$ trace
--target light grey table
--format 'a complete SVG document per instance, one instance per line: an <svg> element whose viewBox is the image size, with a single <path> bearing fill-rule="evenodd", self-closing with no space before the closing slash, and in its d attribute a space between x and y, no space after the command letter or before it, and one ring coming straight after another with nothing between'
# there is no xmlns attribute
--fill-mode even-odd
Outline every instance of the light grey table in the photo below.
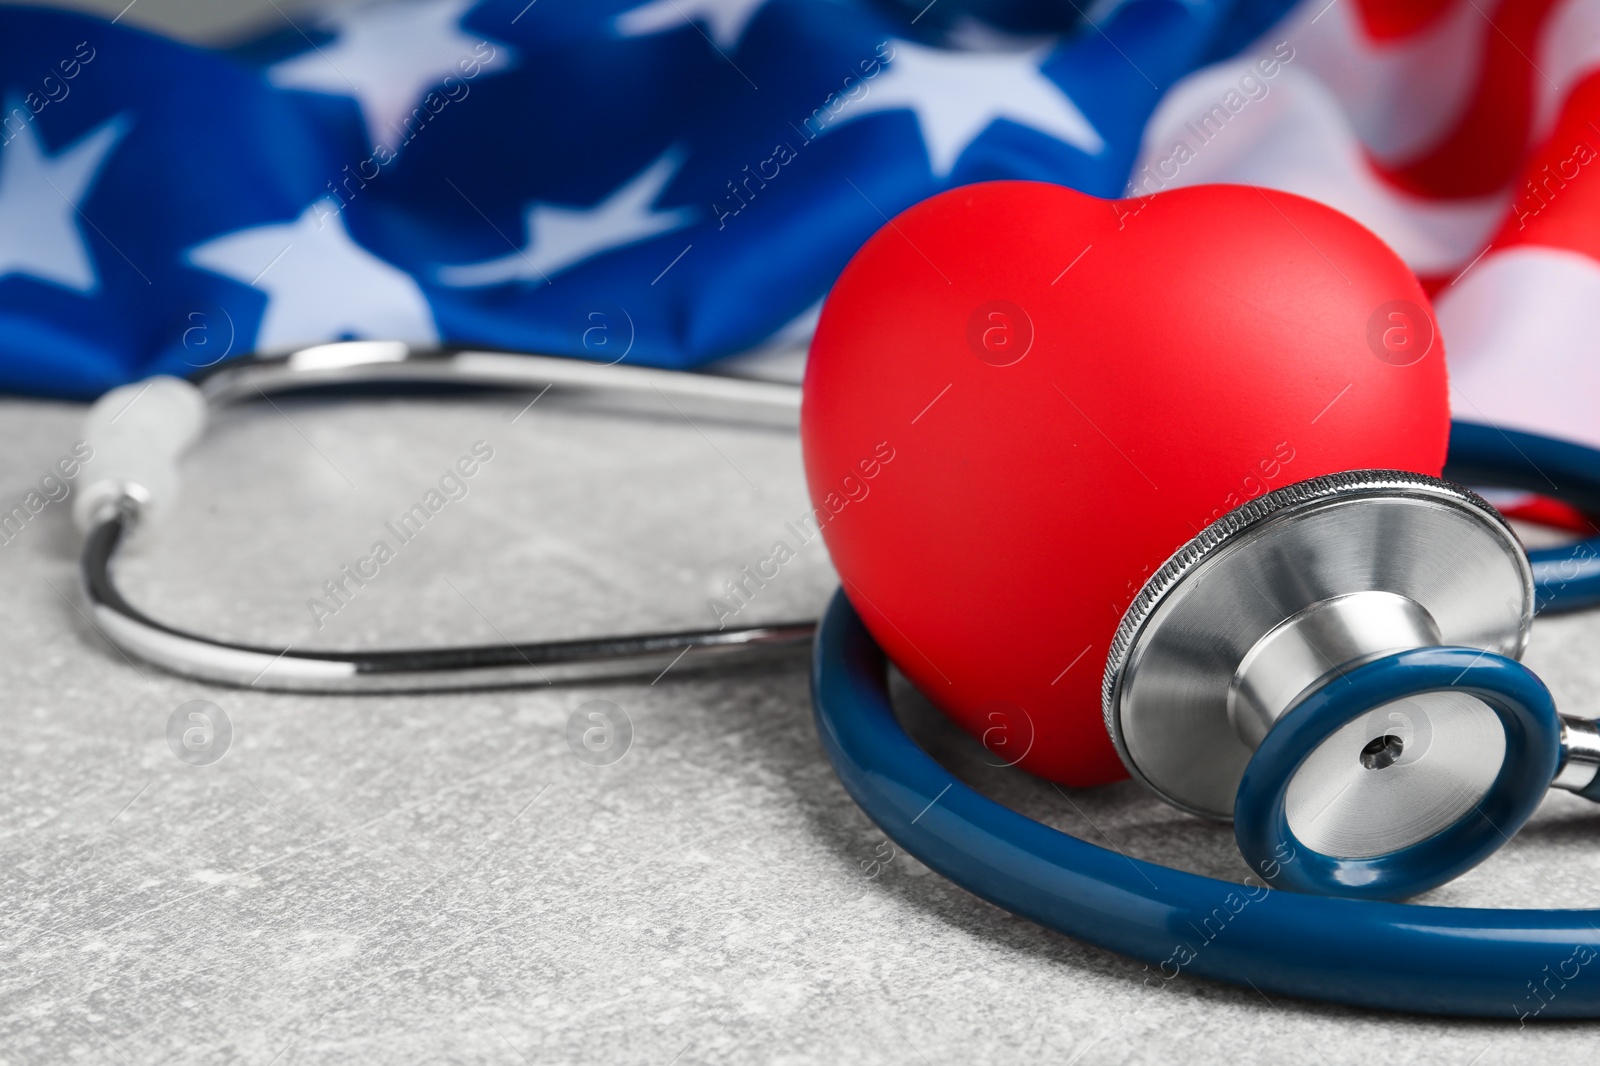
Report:
<svg viewBox="0 0 1600 1066"><path fill-rule="evenodd" d="M896 1062L1585 1062L1597 1039L1592 1025L1462 1022L1316 1006L1184 978L1159 991L1144 987L1142 966L1010 917L896 854L834 781L812 728L804 660L714 675L673 670L657 681L440 696L312 697L208 687L129 662L99 638L75 607L75 538L65 503L51 504L0 550L0 737L0 1062L481 1062L485 1063ZM708 598L806 508L793 433L650 412L618 416L552 394L519 416L526 399L293 401L244 407L210 430L178 506L121 568L126 589L154 615L239 640L326 646L536 637L703 623ZM1015 771L986 767L987 753L904 692L914 735L995 798L1060 827L1144 857L1219 876L1243 876L1228 830L1167 809L1130 783L1064 795ZM1432 897L1444 905L1600 904L1600 810L1562 793L1500 856ZM305 603L477 439L492 442L496 456L399 557L318 631ZM73 442L80 407L0 400L0 504L9 509ZM1540 621L1529 657L1570 711L1600 712L1600 620ZM746 612L770 620L816 613L834 582L819 542L786 567ZM235 728L229 751L212 765L186 765L167 746L168 718L192 698L215 702ZM569 720L592 699L615 702L633 723L631 748L610 766L582 761L569 743Z"/></svg>
<svg viewBox="0 0 1600 1066"><path fill-rule="evenodd" d="M322 13L358 5L364 0L0 0L0 5L50 7L92 15L200 44L228 44L289 25L312 27Z"/></svg>

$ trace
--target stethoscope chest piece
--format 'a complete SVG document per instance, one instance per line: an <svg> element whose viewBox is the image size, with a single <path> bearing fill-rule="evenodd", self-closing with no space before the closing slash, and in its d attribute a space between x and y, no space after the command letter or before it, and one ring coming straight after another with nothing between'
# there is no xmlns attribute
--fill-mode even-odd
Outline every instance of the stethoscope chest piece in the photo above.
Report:
<svg viewBox="0 0 1600 1066"><path fill-rule="evenodd" d="M1400 471L1359 471L1311 479L1263 496L1218 520L1177 552L1146 584L1122 619L1109 656L1102 697L1106 726L1129 772L1177 807L1234 822L1241 849L1257 872L1279 887L1391 898L1415 893L1460 873L1517 830L1551 784L1560 756L1561 723L1541 683L1516 661L1525 647L1535 604L1528 558L1505 521L1477 495L1443 480Z"/></svg>

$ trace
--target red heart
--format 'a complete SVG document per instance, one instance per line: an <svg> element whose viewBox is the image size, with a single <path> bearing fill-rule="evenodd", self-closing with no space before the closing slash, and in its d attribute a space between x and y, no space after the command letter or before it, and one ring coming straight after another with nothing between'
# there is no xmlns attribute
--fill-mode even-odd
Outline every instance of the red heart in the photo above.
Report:
<svg viewBox="0 0 1600 1066"><path fill-rule="evenodd" d="M1444 354L1426 297L1408 269L1380 240L1341 213L1294 195L1240 186L1191 187L1126 201L1104 201L1046 183L998 182L955 189L907 210L867 242L844 271L824 307L806 373L801 433L808 483L818 520L847 595L877 640L918 689L1004 760L1067 785L1088 786L1125 776L1101 721L1100 688L1108 647L1122 614L1149 574L1212 520L1265 490L1331 472L1369 467L1440 473L1450 429Z"/></svg>

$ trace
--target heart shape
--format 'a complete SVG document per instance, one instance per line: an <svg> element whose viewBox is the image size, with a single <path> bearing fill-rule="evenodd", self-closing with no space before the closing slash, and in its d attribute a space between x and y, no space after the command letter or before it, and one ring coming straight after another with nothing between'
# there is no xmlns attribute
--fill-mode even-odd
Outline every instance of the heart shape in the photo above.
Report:
<svg viewBox="0 0 1600 1066"><path fill-rule="evenodd" d="M1149 575L1210 522L1256 495L1307 478L1364 467L1440 474L1450 428L1444 353L1426 297L1409 269L1373 234L1329 207L1289 194L1241 186L1198 186L1109 202L1045 183L997 182L954 189L910 208L873 236L849 263L825 304L807 365L800 425L813 510L848 596L878 642L915 686L999 758L1066 785L1090 786L1126 776L1102 723L1100 692L1107 651L1120 618Z"/></svg>

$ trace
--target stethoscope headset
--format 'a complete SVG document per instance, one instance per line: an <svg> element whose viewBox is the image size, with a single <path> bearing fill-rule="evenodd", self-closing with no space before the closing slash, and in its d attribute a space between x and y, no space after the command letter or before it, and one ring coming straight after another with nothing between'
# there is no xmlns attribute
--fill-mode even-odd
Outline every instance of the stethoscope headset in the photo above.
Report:
<svg viewBox="0 0 1600 1066"><path fill-rule="evenodd" d="M1550 966L1578 952L1600 952L1600 911L1468 909L1394 903L1471 868L1514 835L1551 786L1600 800L1600 737L1592 721L1558 715L1546 687L1518 661L1534 615L1600 604L1600 538L1525 553L1499 514L1452 480L1371 470L1311 479L1262 496L1223 517L1173 554L1126 611L1104 674L1106 725L1134 775L1166 799L1193 811L1218 784L1128 756L1132 736L1161 710L1168 656L1215 620L1185 609L1197 592L1242 581L1283 581L1272 560L1316 558L1315 541L1347 539L1359 525L1418 542L1442 536L1472 559L1473 586L1363 588L1338 574L1338 552L1323 579L1351 586L1275 620L1231 621L1230 646L1242 649L1228 719L1257 742L1236 790L1235 832L1247 861L1274 889L1219 880L1128 857L1050 828L982 796L925 753L904 731L889 700L886 658L841 592L820 621L511 645L337 652L254 646L213 639L150 619L121 596L111 576L118 548L135 527L159 516L178 486L178 460L219 408L276 392L416 384L528 390L624 390L794 419L800 389L775 383L498 352L421 350L397 343L347 342L231 361L185 380L162 376L109 391L91 408L86 433L96 455L76 500L84 593L94 626L123 652L178 674L227 685L311 692L431 691L650 674L668 661L772 654L813 642L813 706L824 748L847 791L898 846L965 889L1031 921L1160 967L1290 995L1401 1010L1519 1018L1532 1012L1532 988L1543 1016L1600 1016L1600 983L1554 976ZM1574 444L1457 421L1451 430L1449 477L1476 485L1535 491L1600 514L1600 452ZM1415 722L1371 727L1372 709L1417 696L1432 699L1428 760L1405 762L1419 745ZM1307 799L1383 783L1333 827L1304 821ZM1306 650L1335 647L1347 664L1330 675ZM1171 737L1176 745L1205 745L1197 735Z"/></svg>

